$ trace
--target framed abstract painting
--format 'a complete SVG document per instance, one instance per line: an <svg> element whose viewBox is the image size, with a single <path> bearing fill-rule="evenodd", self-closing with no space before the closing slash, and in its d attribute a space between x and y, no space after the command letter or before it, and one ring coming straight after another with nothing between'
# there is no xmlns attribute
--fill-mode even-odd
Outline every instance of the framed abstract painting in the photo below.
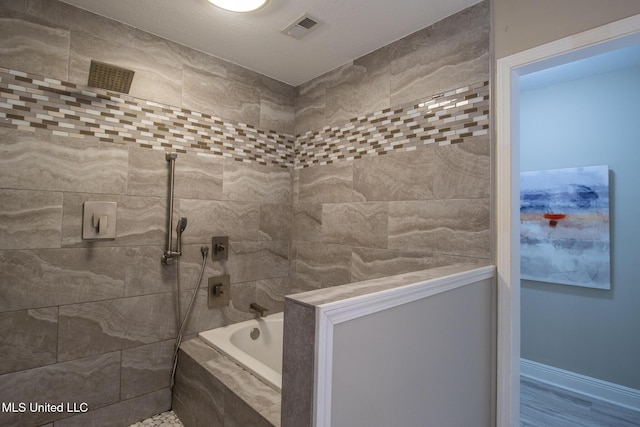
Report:
<svg viewBox="0 0 640 427"><path fill-rule="evenodd" d="M607 165L525 172L520 173L520 209L521 279L603 289L611 289L610 272L609 170Z"/></svg>

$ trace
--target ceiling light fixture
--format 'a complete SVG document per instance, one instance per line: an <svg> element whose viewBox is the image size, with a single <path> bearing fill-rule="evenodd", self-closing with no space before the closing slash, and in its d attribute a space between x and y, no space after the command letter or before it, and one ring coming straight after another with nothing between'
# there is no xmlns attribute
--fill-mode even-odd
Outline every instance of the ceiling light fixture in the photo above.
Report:
<svg viewBox="0 0 640 427"><path fill-rule="evenodd" d="M269 0L207 0L216 6L229 11L236 12L248 12L256 10L260 8L266 4Z"/></svg>

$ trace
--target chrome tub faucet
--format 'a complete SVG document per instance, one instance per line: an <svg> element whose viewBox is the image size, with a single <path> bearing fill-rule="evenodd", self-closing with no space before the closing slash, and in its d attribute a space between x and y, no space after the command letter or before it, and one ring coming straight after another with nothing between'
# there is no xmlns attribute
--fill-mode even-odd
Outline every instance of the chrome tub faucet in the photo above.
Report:
<svg viewBox="0 0 640 427"><path fill-rule="evenodd" d="M254 302L250 304L250 310L256 312L261 317L266 317L269 311L268 309Z"/></svg>

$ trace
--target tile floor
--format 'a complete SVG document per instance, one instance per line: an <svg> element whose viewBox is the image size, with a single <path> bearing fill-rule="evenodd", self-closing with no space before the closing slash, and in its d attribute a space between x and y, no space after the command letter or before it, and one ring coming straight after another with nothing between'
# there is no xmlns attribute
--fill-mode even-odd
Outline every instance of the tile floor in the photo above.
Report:
<svg viewBox="0 0 640 427"><path fill-rule="evenodd" d="M177 416L173 411L168 411L131 425L130 427L183 427L183 425Z"/></svg>

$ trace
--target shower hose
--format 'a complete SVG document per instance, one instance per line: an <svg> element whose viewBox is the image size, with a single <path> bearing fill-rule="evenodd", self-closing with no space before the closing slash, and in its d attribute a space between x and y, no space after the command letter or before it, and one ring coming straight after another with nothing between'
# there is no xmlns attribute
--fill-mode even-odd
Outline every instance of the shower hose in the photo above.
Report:
<svg viewBox="0 0 640 427"><path fill-rule="evenodd" d="M184 318L181 319L178 332L176 339L171 377L171 388L173 388L175 381L175 376L177 365L179 349L182 341L182 336L190 315L201 283L205 268L209 248L206 245L201 247L202 261L199 277L195 285L189 304L185 313ZM178 258L176 263L177 301L177 311L179 320L181 315L180 311L180 258Z"/></svg>

